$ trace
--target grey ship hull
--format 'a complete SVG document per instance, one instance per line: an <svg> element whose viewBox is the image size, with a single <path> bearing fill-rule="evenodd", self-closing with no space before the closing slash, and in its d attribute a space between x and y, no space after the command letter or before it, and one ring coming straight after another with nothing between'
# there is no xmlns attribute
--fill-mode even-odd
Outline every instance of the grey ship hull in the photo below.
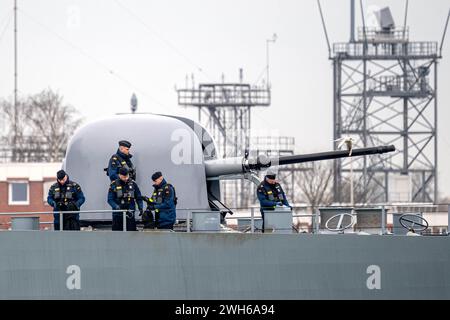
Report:
<svg viewBox="0 0 450 320"><path fill-rule="evenodd" d="M16 231L12 232L0 232L0 298L5 299L354 299L450 299L450 237L369 236L347 235L193 233L135 232L48 232ZM379 267L376 275L371 272Z"/></svg>

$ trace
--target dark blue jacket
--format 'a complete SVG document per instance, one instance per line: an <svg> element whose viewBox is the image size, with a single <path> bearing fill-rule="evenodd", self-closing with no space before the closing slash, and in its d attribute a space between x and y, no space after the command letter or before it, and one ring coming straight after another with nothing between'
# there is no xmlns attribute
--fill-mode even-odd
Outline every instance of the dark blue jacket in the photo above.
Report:
<svg viewBox="0 0 450 320"><path fill-rule="evenodd" d="M153 200L155 212L159 212L159 227L171 226L175 223L176 219L175 191L173 186L167 183L165 179L163 179L160 185L153 185L154 191L151 197Z"/></svg>
<svg viewBox="0 0 450 320"><path fill-rule="evenodd" d="M109 161L108 167L107 169L108 175L111 181L113 181L119 178L118 173L119 169L125 165L130 169L134 167L131 161L132 155L130 154L126 155L122 153L118 149L116 153L117 154L112 155ZM124 165L121 161L126 161Z"/></svg>
<svg viewBox="0 0 450 320"><path fill-rule="evenodd" d="M122 209L135 211L136 207L136 202L139 210L143 209L143 202L140 190L138 186L132 179L128 179L128 181L124 182L119 179L117 179L110 183L110 187L108 192L107 203L111 206L113 210L117 210ZM113 213L117 214L121 215L121 213ZM131 198L130 193L133 193Z"/></svg>
<svg viewBox="0 0 450 320"><path fill-rule="evenodd" d="M54 212L58 211L57 204L59 202L67 203L70 202L74 202L79 211L81 205L85 202L85 198L80 186L80 185L73 181L69 181L69 177L64 185L62 185L58 182L54 183L50 188L48 193L47 202L52 207ZM59 214L54 213L54 222L59 224ZM71 199L66 198L71 193ZM79 219L79 214L76 215L77 219Z"/></svg>
<svg viewBox="0 0 450 320"><path fill-rule="evenodd" d="M265 180L261 182L257 189L257 196L261 207L261 211L264 209L273 210L277 204L282 204L290 207L290 205L286 198L286 196L280 184L277 183L273 185L270 184Z"/></svg>

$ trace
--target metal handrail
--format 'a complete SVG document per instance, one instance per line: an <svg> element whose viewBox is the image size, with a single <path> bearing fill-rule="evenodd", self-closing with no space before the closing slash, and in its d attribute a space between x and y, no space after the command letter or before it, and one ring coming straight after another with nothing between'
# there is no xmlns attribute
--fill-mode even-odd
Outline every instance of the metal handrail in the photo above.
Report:
<svg viewBox="0 0 450 320"><path fill-rule="evenodd" d="M33 211L15 212L0 212L0 216L8 216L12 217L17 216L41 215L54 214L60 214L60 220L62 222L61 216L65 214L79 214L92 213L96 214L107 213L122 213L124 217L123 231L126 231L126 216L127 210L121 210L104 209L100 210L91 210L69 211L46 211L38 212L40 211L31 212ZM253 207L237 208L229 208L233 211L238 214L234 216L226 216L225 219L227 221L241 218L248 219L250 218L250 226L252 234L255 230L255 219L260 219L259 211L255 216L255 209L261 209L257 206ZM312 233L318 233L320 230L320 212L317 208L313 213L293 213L300 208L300 212L304 212L305 209L311 209L311 206L294 206L292 213L293 218L311 217ZM209 208L177 208L177 211L187 211L186 218L186 231L191 233L190 226L192 217L191 213L198 211L216 211ZM387 216L388 214L384 205L379 206L383 211L381 225L381 234L386 234L389 227L387 225ZM60 222L60 231L64 225ZM245 210L250 211L250 215L245 212ZM49 224L52 222L40 222L43 223ZM178 221L184 221L184 219L178 219ZM392 211L389 215L396 213ZM236 210L243 210L241 213ZM450 218L450 208L449 210L449 220ZM9 225L12 222L8 222Z"/></svg>
<svg viewBox="0 0 450 320"><path fill-rule="evenodd" d="M110 209L112 210L90 210L70 211L52 211L32 212L0 212L0 216L3 215L13 216L14 215L37 214L41 215L50 214L54 214L60 212L64 214L75 213L103 213L118 212L122 212L125 210L114 210Z"/></svg>
<svg viewBox="0 0 450 320"><path fill-rule="evenodd" d="M126 215L128 211L123 209L119 210L110 210L106 209L100 210L91 210L69 211L57 211L25 212L0 212L0 216L11 216L34 215L50 215L59 214L60 222L59 226L59 230L62 231L63 229L63 222L62 224L64 214L73 214L96 213L123 213L123 231L126 231ZM231 216L224 218L227 220L231 220L241 218L251 218L251 232L253 233L255 229L255 215L254 210L260 208L254 207L248 208L230 208L230 210L246 210L250 209L252 215L248 216L230 217ZM207 208L181 208L176 211L187 211L186 224L186 232L191 232L190 227L191 216L191 212L211 210ZM293 214L292 217L315 217L318 219L319 212L311 214ZM297 207L304 209L303 205L302 207Z"/></svg>
<svg viewBox="0 0 450 320"><path fill-rule="evenodd" d="M423 41L421 42L393 43L368 43L366 49L363 48L367 45L364 43L337 43L333 44L333 53L337 56L344 55L350 57L358 57L362 56L377 57L418 56L423 57L434 57L438 55L438 42L427 42Z"/></svg>
<svg viewBox="0 0 450 320"><path fill-rule="evenodd" d="M54 211L32 212L9 212L11 213L0 212L0 216L5 215L9 216L30 215L43 215L50 214L54 215L55 213L59 215L59 230L63 232L63 215L66 214L92 213L122 213L123 217L123 230L125 233L126 229L126 215L128 212L128 210L120 209L122 210L100 210L66 211Z"/></svg>

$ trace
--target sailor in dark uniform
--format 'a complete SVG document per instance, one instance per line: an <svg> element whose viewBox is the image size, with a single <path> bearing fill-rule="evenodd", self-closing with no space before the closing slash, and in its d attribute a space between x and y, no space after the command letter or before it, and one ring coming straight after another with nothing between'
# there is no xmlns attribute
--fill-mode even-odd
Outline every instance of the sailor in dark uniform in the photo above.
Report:
<svg viewBox="0 0 450 320"><path fill-rule="evenodd" d="M145 224L148 228L152 228L153 224L159 229L172 229L176 221L176 211L177 199L175 189L172 184L166 182L160 171L153 173L152 178L154 190L151 197L142 197L147 203L147 209L143 218ZM152 217L152 211L155 211L155 218Z"/></svg>
<svg viewBox="0 0 450 320"><path fill-rule="evenodd" d="M291 207L281 186L276 180L276 174L273 172L269 172L265 177L263 182L261 182L257 189L257 196L260 203L260 210L263 221L262 230L264 233L264 211L269 210L274 210L278 206L282 206Z"/></svg>
<svg viewBox="0 0 450 320"><path fill-rule="evenodd" d="M126 211L126 231L137 231L136 226L135 215L136 203L141 215L143 212L143 203L141 193L139 188L135 181L130 178L127 168L123 167L119 169L119 178L111 182L108 194L108 203L112 208L114 210L122 210ZM123 212L113 212L112 219L112 231L123 231Z"/></svg>
<svg viewBox="0 0 450 320"><path fill-rule="evenodd" d="M57 172L57 182L52 185L49 190L47 200L48 204L53 207L54 213L54 230L59 230L60 226L59 211L79 211L81 206L86 200L79 184L70 180L64 169ZM79 213L68 213L62 215L63 219L63 230L80 230L79 217Z"/></svg>
<svg viewBox="0 0 450 320"><path fill-rule="evenodd" d="M127 169L132 180L136 180L136 172L132 162L131 161L132 156L130 153L131 143L125 140L121 140L119 143L119 147L115 154L111 156L109 161L108 166L105 170L111 181L118 179L118 173L119 169L123 167Z"/></svg>

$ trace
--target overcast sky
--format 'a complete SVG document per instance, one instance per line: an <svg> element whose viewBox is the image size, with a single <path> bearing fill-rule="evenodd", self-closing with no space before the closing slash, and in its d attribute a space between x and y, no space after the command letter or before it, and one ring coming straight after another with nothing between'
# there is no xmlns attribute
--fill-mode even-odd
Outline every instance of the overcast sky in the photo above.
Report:
<svg viewBox="0 0 450 320"><path fill-rule="evenodd" d="M277 129L280 135L294 136L299 153L332 149L332 72L316 0L228 0L224 1L198 0L166 0L162 1L136 0L18 0L19 55L19 89L22 94L36 93L47 87L58 90L88 121L119 112L128 112L131 93L136 92L139 102L138 111L184 115L196 119L196 111L178 107L175 86L184 87L186 74L194 73L196 82L220 81L223 72L227 81L238 81L238 68L244 68L244 80L253 83L263 78L266 61L266 40L275 32L279 37L270 47L270 75L272 86L272 107L253 110L252 116L254 129ZM447 39L439 69L439 181L441 195L450 195L450 107L450 39ZM446 0L410 0L408 18L411 40L440 41L450 2ZM7 98L13 95L13 31L12 16L13 0L0 0L0 97ZM349 37L349 0L321 0L331 42L347 41ZM403 24L404 1L363 1L365 9L389 5L398 24ZM357 14L357 26L362 21Z"/></svg>

